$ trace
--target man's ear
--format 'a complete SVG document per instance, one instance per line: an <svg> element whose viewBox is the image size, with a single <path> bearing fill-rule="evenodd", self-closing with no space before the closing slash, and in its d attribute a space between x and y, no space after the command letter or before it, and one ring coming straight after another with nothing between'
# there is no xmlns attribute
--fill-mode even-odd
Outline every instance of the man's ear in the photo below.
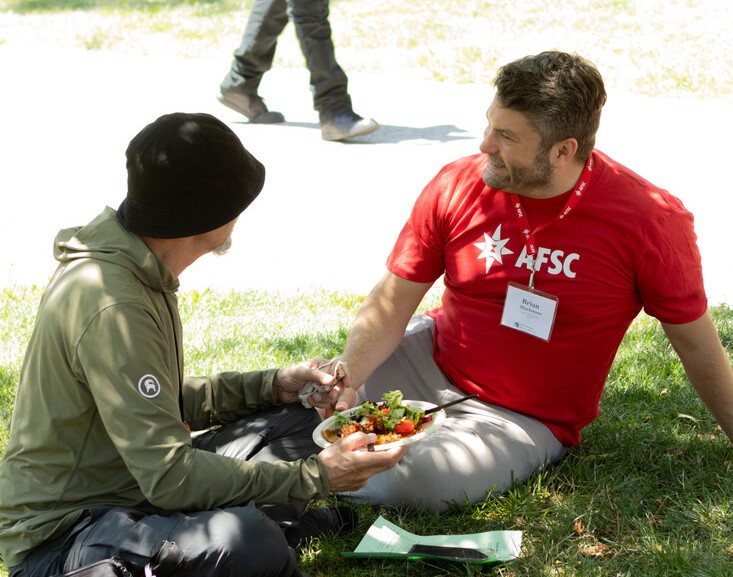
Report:
<svg viewBox="0 0 733 577"><path fill-rule="evenodd" d="M560 141L554 145L553 145L551 153L551 160L553 163L554 167L559 168L567 165L575 161L578 148L578 143L576 139L571 137Z"/></svg>

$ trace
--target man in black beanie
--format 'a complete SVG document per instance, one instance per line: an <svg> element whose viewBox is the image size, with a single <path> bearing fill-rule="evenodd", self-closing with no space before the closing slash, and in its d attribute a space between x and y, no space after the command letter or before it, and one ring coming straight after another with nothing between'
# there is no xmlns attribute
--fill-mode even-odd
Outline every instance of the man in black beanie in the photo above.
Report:
<svg viewBox="0 0 733 577"><path fill-rule="evenodd" d="M128 193L117 211L107 208L88 225L60 231L55 242L55 256L60 264L42 299L19 382L8 449L0 468L0 551L13 577L45 577L116 557L140 574L145 566L157 576L301 575L292 546L323 532L353 528L354 514L346 507L304 510L311 499L364 486L371 475L395 465L405 449L380 452L356 451L375 441L374 435L351 435L319 453L310 435L321 420L318 412L299 403L298 391L307 383L333 385L334 377L320 368L323 358L280 369L222 373L207 377L185 378L181 328L176 296L179 274L206 252L224 252L238 216L261 193L266 170L226 125L210 115L174 113L159 118L134 137L127 150ZM312 394L309 404L323 408L330 406L327 394Z"/></svg>
<svg viewBox="0 0 733 577"><path fill-rule="evenodd" d="M132 139L127 150L128 193L118 210L118 218L126 229L140 235L166 239L193 236L213 230L234 220L257 196L264 185L265 167L246 150L237 136L222 122L210 115L174 113L162 117L146 127Z"/></svg>

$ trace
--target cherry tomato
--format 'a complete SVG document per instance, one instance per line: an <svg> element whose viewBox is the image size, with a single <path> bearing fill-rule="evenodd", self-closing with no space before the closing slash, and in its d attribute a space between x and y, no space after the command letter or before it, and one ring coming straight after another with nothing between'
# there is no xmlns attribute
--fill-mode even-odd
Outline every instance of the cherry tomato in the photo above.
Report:
<svg viewBox="0 0 733 577"><path fill-rule="evenodd" d="M412 420L408 419L404 419L395 425L395 432L401 435L405 435L413 433L415 429L415 424Z"/></svg>

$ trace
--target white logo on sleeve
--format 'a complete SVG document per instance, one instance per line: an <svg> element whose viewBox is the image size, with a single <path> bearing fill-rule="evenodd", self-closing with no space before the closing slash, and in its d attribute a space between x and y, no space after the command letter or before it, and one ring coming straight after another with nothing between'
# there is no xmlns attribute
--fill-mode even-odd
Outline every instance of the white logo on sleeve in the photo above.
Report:
<svg viewBox="0 0 733 577"><path fill-rule="evenodd" d="M159 381L153 374L147 374L140 378L138 385L138 389L141 395L147 398L154 398L160 394L161 388Z"/></svg>

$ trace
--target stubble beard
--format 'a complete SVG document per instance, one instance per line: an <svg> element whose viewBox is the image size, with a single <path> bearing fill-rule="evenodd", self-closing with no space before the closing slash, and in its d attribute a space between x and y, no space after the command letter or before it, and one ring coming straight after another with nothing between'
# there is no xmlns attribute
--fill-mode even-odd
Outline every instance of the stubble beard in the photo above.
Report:
<svg viewBox="0 0 733 577"><path fill-rule="evenodd" d="M498 156L489 155L489 161L482 175L482 179L487 186L507 192L521 195L531 190L544 187L550 183L552 175L552 167L549 160L548 150L539 150L531 165L518 165L508 166L504 164ZM508 168L507 173L500 175L493 172L492 165Z"/></svg>
<svg viewBox="0 0 733 577"><path fill-rule="evenodd" d="M216 256L223 256L228 252L232 245L232 239L231 234L219 245L210 251Z"/></svg>

